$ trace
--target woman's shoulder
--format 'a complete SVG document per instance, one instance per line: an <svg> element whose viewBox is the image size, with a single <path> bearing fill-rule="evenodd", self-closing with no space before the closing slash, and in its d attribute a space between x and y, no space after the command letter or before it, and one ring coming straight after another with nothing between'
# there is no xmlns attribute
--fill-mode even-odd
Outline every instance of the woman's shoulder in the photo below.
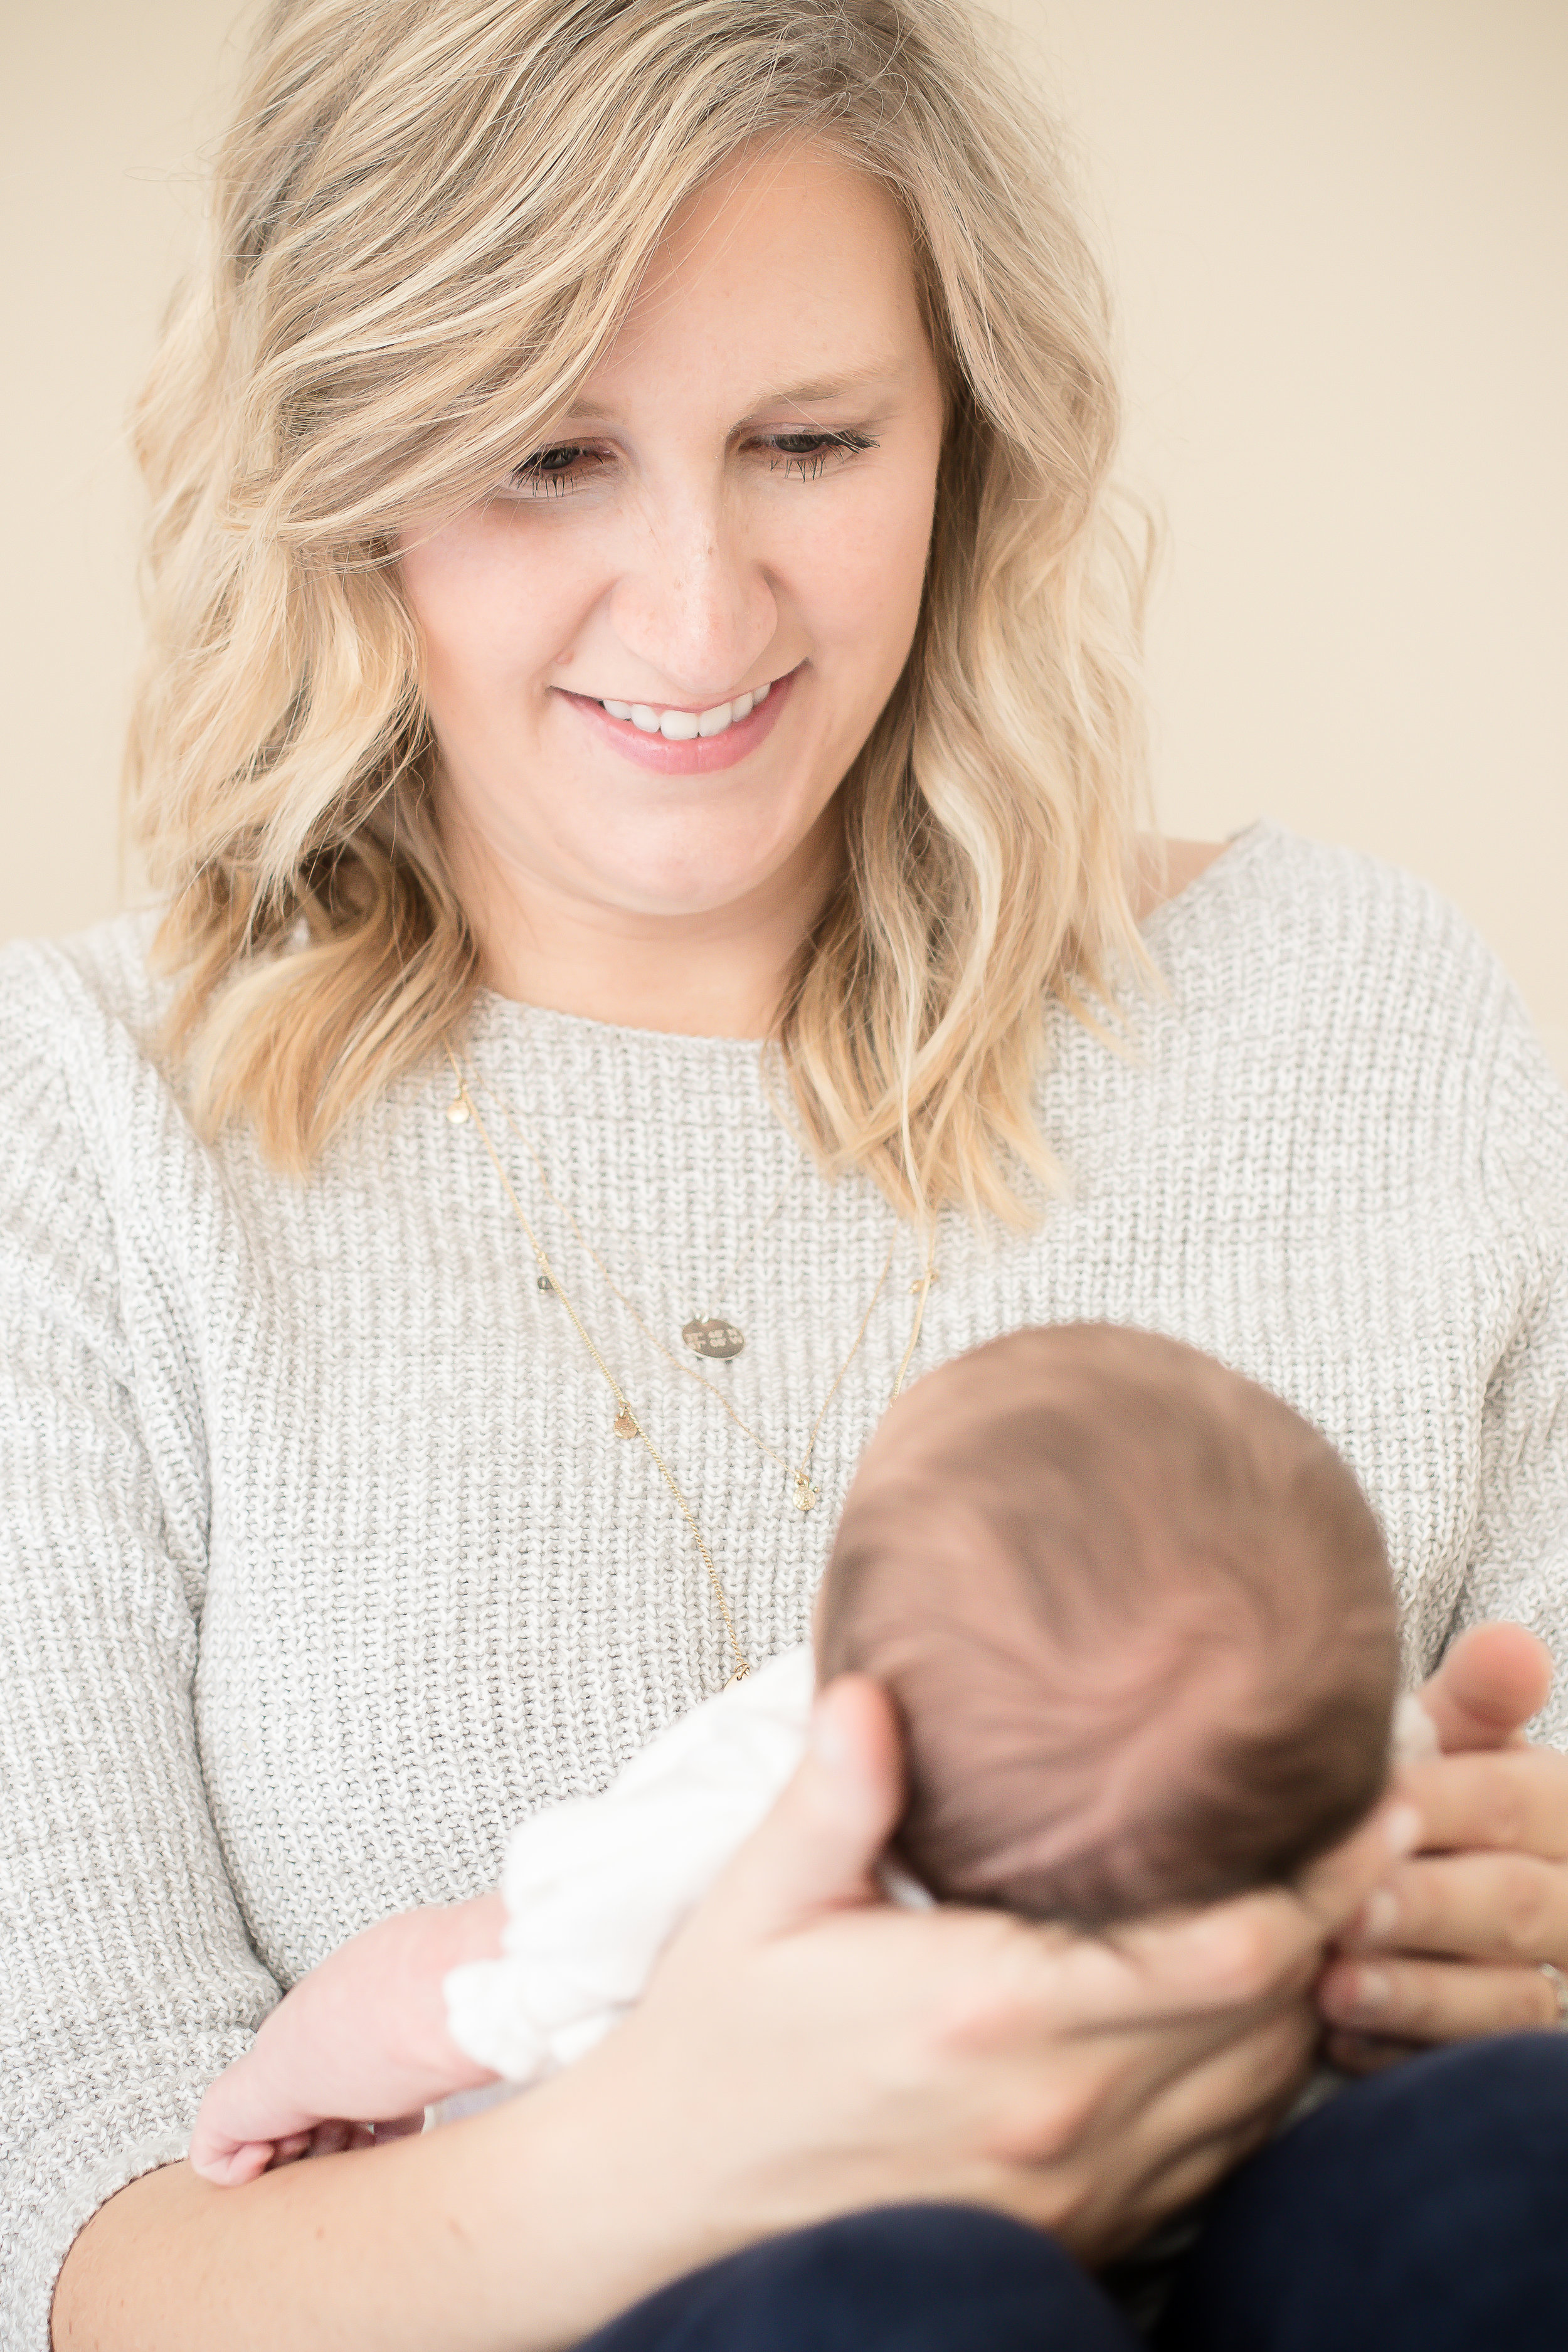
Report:
<svg viewBox="0 0 1568 2352"><path fill-rule="evenodd" d="M79 1156L96 1148L137 1150L136 1134L142 1125L132 1108L138 1100L165 1117L173 1105L167 1079L160 1066L154 1041L172 985L153 969L152 951L158 919L155 912L125 914L65 939L16 940L0 949L0 1121L8 1134L7 1162L19 1181L28 1160L50 1150Z"/></svg>
<svg viewBox="0 0 1568 2352"><path fill-rule="evenodd" d="M131 1039L143 1042L155 1030L171 987L153 969L153 950L160 919L156 909L124 913L62 939L18 939L0 947L0 1019L13 1033L43 1024L64 1044L77 1028L94 1033L107 1024Z"/></svg>
<svg viewBox="0 0 1568 2352"><path fill-rule="evenodd" d="M1188 1053L1226 1064L1232 1083L1278 1108L1287 1097L1295 1117L1367 1122L1387 1140L1420 1132L1482 1175L1494 1164L1563 1200L1568 1197L1568 1098L1500 957L1454 904L1424 877L1360 850L1314 841L1263 821L1234 837L1185 889L1162 905L1145 924L1145 938L1169 992L1156 1019L1173 1024Z"/></svg>
<svg viewBox="0 0 1568 2352"><path fill-rule="evenodd" d="M1158 908L1144 926L1149 948L1177 1000L1226 1004L1251 1028L1272 1021L1286 1035L1331 1024L1392 1053L1414 1050L1475 1055L1518 1003L1501 961L1458 908L1433 885L1408 870L1357 849L1311 840L1263 820L1229 840L1187 887Z"/></svg>
<svg viewBox="0 0 1568 2352"><path fill-rule="evenodd" d="M1315 981L1349 990L1392 980L1425 986L1436 979L1455 986L1495 985L1502 967L1470 923L1436 887L1406 868L1353 847L1312 840L1268 820L1258 820L1203 857L1194 855L1195 877L1156 908L1144 927L1161 964L1254 958L1263 947L1288 970L1310 961ZM1183 850L1200 853L1207 845L1182 844Z"/></svg>

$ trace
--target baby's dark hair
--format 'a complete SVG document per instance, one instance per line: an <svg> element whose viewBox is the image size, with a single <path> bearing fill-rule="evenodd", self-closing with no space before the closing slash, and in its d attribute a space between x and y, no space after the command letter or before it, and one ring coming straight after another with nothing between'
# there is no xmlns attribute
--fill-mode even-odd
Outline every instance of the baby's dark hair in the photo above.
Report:
<svg viewBox="0 0 1568 2352"><path fill-rule="evenodd" d="M1381 1532L1354 1476L1326 1440L1279 1398L1179 1341L1113 1326L1074 1325L1019 1331L944 1366L900 1400L874 1440L847 1502L817 1611L819 1675L864 1670L889 1687L905 1722L910 1784L896 1851L937 1895L1091 1927L1290 1879L1367 1813L1385 1782L1398 1670L1397 1615Z"/></svg>

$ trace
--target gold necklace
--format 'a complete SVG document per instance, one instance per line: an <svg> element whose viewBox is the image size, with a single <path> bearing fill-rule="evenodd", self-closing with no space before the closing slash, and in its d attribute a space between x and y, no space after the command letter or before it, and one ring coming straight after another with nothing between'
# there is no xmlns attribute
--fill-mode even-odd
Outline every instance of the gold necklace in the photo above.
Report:
<svg viewBox="0 0 1568 2352"><path fill-rule="evenodd" d="M746 1346L746 1336L732 1317L719 1311L723 1308L735 1283L760 1242L776 1221L799 1171L798 1167L791 1171L768 1212L755 1226L710 1293L713 1312L695 1312L682 1322L681 1336L685 1347L705 1360L731 1363ZM639 1251L640 1261L668 1296L678 1296L667 1277Z"/></svg>
<svg viewBox="0 0 1568 2352"><path fill-rule="evenodd" d="M722 1583L691 1507L662 1454L649 1435L562 1286L519 1201L450 1045L445 1047L458 1089L445 1114L452 1124L472 1121L535 1258L542 1287L558 1297L580 1339L618 1405L613 1431L617 1437L640 1440L675 1501L695 1545L712 1589L736 1664L724 1686L746 1678L752 1670L741 1643ZM900 1394L921 1333L927 1297L934 1277L934 1235L929 1238L924 1273L910 1286L918 1298L911 1328L897 1373L892 1395ZM826 1410L859 1346L886 1280L897 1239L896 1229L879 1283L850 1351L841 1366L812 1432L812 1447ZM671 1355L668 1360L698 1380L730 1410L727 1400L699 1374ZM809 1501L796 1500L799 1509L810 1509L820 1496L811 1489Z"/></svg>
<svg viewBox="0 0 1568 2352"><path fill-rule="evenodd" d="M792 1465L743 1419L729 1397L699 1370L678 1356L644 1318L584 1231L570 1204L555 1192L539 1153L505 1103L490 1087L483 1088L532 1161L542 1191L554 1207L566 1217L581 1246L598 1269L607 1286L628 1312L637 1327L678 1372L693 1381L719 1403L740 1432L790 1480L793 1507L805 1514L816 1507L821 1491L810 1479L810 1463L825 1417L861 1344L890 1270L898 1236L895 1231L873 1295L853 1341L819 1410L799 1463ZM927 1274L910 1288L921 1292L915 1328L899 1370L894 1394L900 1393L917 1337L926 1293L936 1277L928 1252ZM765 1222L770 1223L785 1195L782 1194Z"/></svg>
<svg viewBox="0 0 1568 2352"><path fill-rule="evenodd" d="M796 1163L767 1211L745 1236L738 1252L709 1291L710 1309L683 1315L679 1334L685 1348L703 1360L731 1365L747 1346L747 1334L725 1309L733 1287L759 1244L775 1223L801 1171ZM615 1288L613 1278L584 1236L569 1204L560 1202L550 1186L541 1159L508 1109L491 1089L487 1089L518 1138L530 1151L547 1193L570 1219L580 1238ZM689 1295L685 1298L644 1250L633 1252L645 1273L650 1276L666 1298L689 1306ZM626 1302L635 1317L637 1310Z"/></svg>

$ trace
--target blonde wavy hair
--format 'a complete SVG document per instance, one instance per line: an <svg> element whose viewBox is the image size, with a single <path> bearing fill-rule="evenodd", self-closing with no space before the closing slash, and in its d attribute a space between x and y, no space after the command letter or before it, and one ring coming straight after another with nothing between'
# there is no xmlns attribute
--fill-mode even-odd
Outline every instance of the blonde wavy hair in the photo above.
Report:
<svg viewBox="0 0 1568 2352"><path fill-rule="evenodd" d="M136 447L153 498L146 569L150 646L132 724L130 821L166 901L160 960L181 979L166 1032L201 1132L247 1117L274 1162L302 1171L353 1111L459 1033L479 980L476 944L445 863L430 792L436 749L419 696L419 650L391 551L399 529L481 496L542 441L612 341L674 209L744 143L816 140L888 188L903 211L950 407L923 606L907 669L841 787L847 854L841 886L802 950L775 1026L778 1056L803 1133L828 1171L863 1168L906 1214L952 1203L1020 1218L1019 1168L1055 1177L1035 1108L1053 999L1099 1023L1141 951L1128 890L1144 766L1135 657L1147 549L1118 522L1108 480L1119 422L1102 284L1071 215L1047 131L954 0L274 0L217 167L207 256L177 300L136 418Z"/></svg>

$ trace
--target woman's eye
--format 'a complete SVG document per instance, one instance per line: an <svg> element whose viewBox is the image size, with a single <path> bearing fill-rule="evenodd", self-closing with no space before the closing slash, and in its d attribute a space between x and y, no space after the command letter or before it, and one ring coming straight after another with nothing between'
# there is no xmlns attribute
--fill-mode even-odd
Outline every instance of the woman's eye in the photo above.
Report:
<svg viewBox="0 0 1568 2352"><path fill-rule="evenodd" d="M756 446L768 455L770 469L809 480L818 478L828 467L877 445L868 435L847 429L830 432L798 432L761 436ZM603 453L584 445L563 443L535 452L512 469L504 485L508 492L522 498L560 498L581 487L603 461Z"/></svg>
<svg viewBox="0 0 1568 2352"><path fill-rule="evenodd" d="M795 474L805 480L817 478L829 465L877 446L868 436L847 429L830 433L817 432L768 436L763 446L774 453L772 469Z"/></svg>
<svg viewBox="0 0 1568 2352"><path fill-rule="evenodd" d="M528 497L560 497L577 486L596 459L596 452L579 445L561 445L534 453L511 471L507 480L508 488Z"/></svg>

